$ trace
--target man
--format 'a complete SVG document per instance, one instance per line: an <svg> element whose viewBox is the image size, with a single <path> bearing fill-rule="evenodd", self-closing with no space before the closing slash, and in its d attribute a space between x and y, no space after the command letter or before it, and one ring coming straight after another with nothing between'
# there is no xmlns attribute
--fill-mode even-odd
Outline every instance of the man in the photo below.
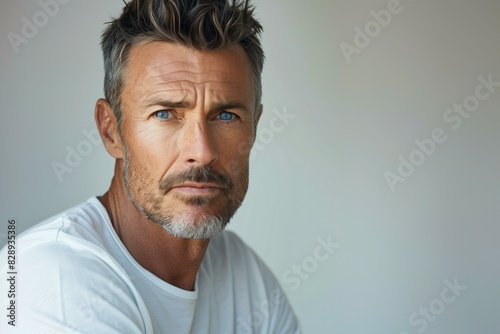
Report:
<svg viewBox="0 0 500 334"><path fill-rule="evenodd" d="M234 234L223 230L242 202L247 191L249 152L255 138L256 128L261 112L261 74L264 58L259 39L262 27L253 17L253 11L248 2L215 0L134 0L126 5L120 17L110 23L103 35L102 42L105 65L105 99L97 100L95 111L96 124L106 149L116 159L115 173L108 191L58 215L31 229L18 240L18 317L15 328L20 333L300 333L298 322L277 281L260 259ZM1 332L16 332L4 319ZM1 274L9 272L5 264ZM0 258L7 258L5 248Z"/></svg>

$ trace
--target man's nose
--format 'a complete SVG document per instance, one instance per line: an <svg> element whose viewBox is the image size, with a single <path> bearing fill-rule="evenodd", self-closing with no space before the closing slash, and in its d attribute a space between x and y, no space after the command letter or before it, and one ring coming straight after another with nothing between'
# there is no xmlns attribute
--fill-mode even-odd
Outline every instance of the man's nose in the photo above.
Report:
<svg viewBox="0 0 500 334"><path fill-rule="evenodd" d="M218 158L218 149L214 139L215 139L209 124L208 124L207 120L196 119L196 120L187 121L184 127L183 135L180 142L180 150L181 157L185 164L192 166L205 166L213 164Z"/></svg>

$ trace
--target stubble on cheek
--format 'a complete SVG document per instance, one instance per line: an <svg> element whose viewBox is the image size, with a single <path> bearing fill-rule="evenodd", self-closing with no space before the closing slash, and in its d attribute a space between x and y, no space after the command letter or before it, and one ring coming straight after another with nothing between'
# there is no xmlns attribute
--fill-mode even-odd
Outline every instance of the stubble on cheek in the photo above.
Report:
<svg viewBox="0 0 500 334"><path fill-rule="evenodd" d="M161 210L162 195L158 187L158 182L155 181L147 166L137 163L138 159L131 158L129 151L125 149L123 176L128 197L138 209L144 213L148 212Z"/></svg>

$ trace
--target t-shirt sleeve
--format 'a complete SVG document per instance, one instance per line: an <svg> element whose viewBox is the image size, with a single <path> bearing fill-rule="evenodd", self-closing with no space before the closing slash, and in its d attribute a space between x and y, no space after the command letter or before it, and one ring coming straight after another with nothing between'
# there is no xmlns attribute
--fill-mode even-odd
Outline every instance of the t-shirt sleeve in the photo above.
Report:
<svg viewBox="0 0 500 334"><path fill-rule="evenodd" d="M15 327L2 320L0 332L5 333L63 333L67 334L78 333L128 333L132 334L147 333L148 326L138 305L137 297L123 273L113 267L114 263L108 263L94 253L82 247L71 247L55 241L33 247L20 253L17 260L16 309ZM0 269L1 277L7 277L7 265Z"/></svg>
<svg viewBox="0 0 500 334"><path fill-rule="evenodd" d="M257 261L264 278L267 290L270 319L269 324L269 333L282 334L300 334L302 333L299 322L287 297L275 276L263 261L255 255L257 257Z"/></svg>
<svg viewBox="0 0 500 334"><path fill-rule="evenodd" d="M248 283L248 288L252 295L253 303L252 315L249 316L247 324L253 328L254 332L262 333L285 334L302 334L299 322L287 297L275 276L261 258L234 233L227 233L233 244L233 252L237 254L238 262L246 268L238 268L239 273L252 278Z"/></svg>

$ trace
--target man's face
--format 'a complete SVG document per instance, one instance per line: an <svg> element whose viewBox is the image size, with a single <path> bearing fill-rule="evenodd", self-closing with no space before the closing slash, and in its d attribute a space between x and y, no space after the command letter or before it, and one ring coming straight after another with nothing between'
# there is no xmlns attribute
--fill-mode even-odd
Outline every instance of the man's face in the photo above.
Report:
<svg viewBox="0 0 500 334"><path fill-rule="evenodd" d="M248 150L254 137L256 117L255 94L249 61L241 46L218 51L198 51L178 45L162 42L152 42L132 47L127 64L122 95L122 113L121 136L125 152L124 163L125 187L134 205L145 214L148 219L163 226L166 231L178 237L201 239L220 233L241 204L248 188Z"/></svg>

